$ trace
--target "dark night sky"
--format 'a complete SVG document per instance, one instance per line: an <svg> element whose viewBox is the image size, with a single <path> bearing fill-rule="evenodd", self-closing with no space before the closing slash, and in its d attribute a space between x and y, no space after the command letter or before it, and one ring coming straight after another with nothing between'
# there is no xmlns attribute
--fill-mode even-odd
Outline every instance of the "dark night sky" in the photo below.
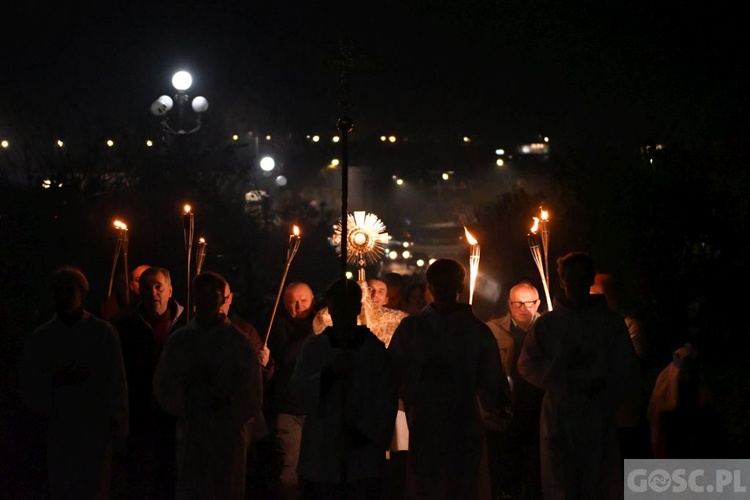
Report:
<svg viewBox="0 0 750 500"><path fill-rule="evenodd" d="M507 140L525 139L539 133L569 140L663 140L720 130L724 132L743 119L748 106L740 76L748 61L747 40L737 13L712 4L675 10L640 2L560 2L551 7L545 2L434 2L328 3L256 2L152 3L66 2L51 6L34 1L16 3L4 17L0 88L0 130L34 122L73 123L75 116L88 123L148 114L148 106L159 94L170 92L169 75L182 66L193 72L197 91L208 97L213 109L241 108L250 100L259 104L275 126L299 130L333 128L339 115L340 71L332 61L339 56L338 42L349 35L361 60L351 78L352 110L357 132L379 134L390 130L402 134L472 134Z"/></svg>

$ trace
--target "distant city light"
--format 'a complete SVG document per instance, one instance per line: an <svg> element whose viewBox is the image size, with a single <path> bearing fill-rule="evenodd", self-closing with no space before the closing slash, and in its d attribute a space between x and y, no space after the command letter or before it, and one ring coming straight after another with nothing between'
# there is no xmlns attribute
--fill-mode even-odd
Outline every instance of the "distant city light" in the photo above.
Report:
<svg viewBox="0 0 750 500"><path fill-rule="evenodd" d="M44 189L48 189L50 188L52 183L50 179L44 179L42 182L42 186Z"/></svg>
<svg viewBox="0 0 750 500"><path fill-rule="evenodd" d="M543 140L546 144L547 143L549 142L549 138L546 136L544 136Z"/></svg>
<svg viewBox="0 0 750 500"><path fill-rule="evenodd" d="M320 136L318 135L313 135L312 137L312 141L316 143L319 142L320 138Z"/></svg>
<svg viewBox="0 0 750 500"><path fill-rule="evenodd" d="M466 136L463 137L463 142L465 143L469 143L473 140L470 137Z"/></svg>
<svg viewBox="0 0 750 500"><path fill-rule="evenodd" d="M398 256L398 252L394 250L390 250L388 254L389 258L392 260L396 259Z"/></svg>
<svg viewBox="0 0 750 500"><path fill-rule="evenodd" d="M233 134L232 136L232 140L234 141L238 141L239 139L239 135L237 134Z"/></svg>
<svg viewBox="0 0 750 500"><path fill-rule="evenodd" d="M496 164L499 168L500 167L504 166L505 163L503 159L501 158L500 158L496 160Z"/></svg>
<svg viewBox="0 0 750 500"><path fill-rule="evenodd" d="M381 142L385 142L387 139L387 137L383 135L384 136L380 136L380 138Z"/></svg>
<svg viewBox="0 0 750 500"><path fill-rule="evenodd" d="M146 145L147 147L151 147L153 146L153 142L150 140L146 140Z"/></svg>
<svg viewBox="0 0 750 500"><path fill-rule="evenodd" d="M64 144L62 140L58 140L57 139L56 144L59 148L61 148L65 145Z"/></svg>
<svg viewBox="0 0 750 500"><path fill-rule="evenodd" d="M400 178L399 178L395 180L396 184L400 186L404 184L404 180Z"/></svg>
<svg viewBox="0 0 750 500"><path fill-rule="evenodd" d="M334 159L331 161L331 165L336 166L338 166L340 162L338 159Z"/></svg>
<svg viewBox="0 0 750 500"><path fill-rule="evenodd" d="M404 250L402 253L402 257L405 259L409 259L411 256L411 252L407 250Z"/></svg>
<svg viewBox="0 0 750 500"><path fill-rule="evenodd" d="M333 136L332 141L334 143L338 143L340 141L340 137L338 136Z"/></svg>
<svg viewBox="0 0 750 500"><path fill-rule="evenodd" d="M428 263L429 265L433 264L436 260L435 258L430 258L432 259L429 259Z"/></svg>
<svg viewBox="0 0 750 500"><path fill-rule="evenodd" d="M447 181L450 177L450 174L446 172L444 172L441 177L442 177L442 179Z"/></svg>
<svg viewBox="0 0 750 500"><path fill-rule="evenodd" d="M2 146L2 148L7 149L9 146L9 141L7 140L3 140L0 142L0 146Z"/></svg>
<svg viewBox="0 0 750 500"><path fill-rule="evenodd" d="M271 141L272 137L271 135L266 135L265 137L266 141Z"/></svg>
<svg viewBox="0 0 750 500"><path fill-rule="evenodd" d="M523 145L518 150L523 154L548 154L549 150L549 145L546 143L540 142L542 143L534 143Z"/></svg>
<svg viewBox="0 0 750 500"><path fill-rule="evenodd" d="M353 273L350 271L346 271L345 275L346 277L346 279L352 279L353 277Z"/></svg>
<svg viewBox="0 0 750 500"><path fill-rule="evenodd" d="M496 155L503 155L505 154L505 150L501 148L502 149L496 149L495 152Z"/></svg>
<svg viewBox="0 0 750 500"><path fill-rule="evenodd" d="M108 147L113 147L114 145L114 141L110 139L111 140L107 140L106 143Z"/></svg>
<svg viewBox="0 0 750 500"><path fill-rule="evenodd" d="M425 261L424 260L420 258L421 259L417 259L416 264L419 267L423 267L425 265Z"/></svg>
<svg viewBox="0 0 750 500"><path fill-rule="evenodd" d="M395 143L396 141L396 137L393 135L392 135L388 137L388 141L391 143Z"/></svg>
<svg viewBox="0 0 750 500"><path fill-rule="evenodd" d="M410 243L406 241L402 243L402 245L404 248L408 248L410 245Z"/></svg>

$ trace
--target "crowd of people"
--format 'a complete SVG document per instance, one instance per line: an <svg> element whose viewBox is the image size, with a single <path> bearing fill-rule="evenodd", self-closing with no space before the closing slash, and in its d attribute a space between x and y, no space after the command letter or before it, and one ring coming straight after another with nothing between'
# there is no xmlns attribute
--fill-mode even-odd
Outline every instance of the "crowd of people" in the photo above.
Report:
<svg viewBox="0 0 750 500"><path fill-rule="evenodd" d="M392 499L505 499L622 498L622 458L698 458L709 452L710 439L685 442L679 434L694 425L710 424L711 393L699 371L697 351L690 343L678 349L653 385L644 380L649 348L646 333L637 318L619 309L611 277L597 272L591 255L572 251L556 261L562 294L555 298L552 310L540 312L539 292L530 280L517 283L508 291L506 315L483 322L461 298L466 282L466 269L452 258L433 261L421 281L390 273L363 281L339 279L317 295L307 283L296 281L284 286L280 309L270 324L258 329L231 309L233 293L226 278L206 270L194 277L191 314L174 298L169 269L143 264L132 270L127 303L107 303L96 313L85 309L88 279L78 267L59 267L49 282L56 315L26 338L20 366L19 393L26 408L44 420L49 499Z"/></svg>

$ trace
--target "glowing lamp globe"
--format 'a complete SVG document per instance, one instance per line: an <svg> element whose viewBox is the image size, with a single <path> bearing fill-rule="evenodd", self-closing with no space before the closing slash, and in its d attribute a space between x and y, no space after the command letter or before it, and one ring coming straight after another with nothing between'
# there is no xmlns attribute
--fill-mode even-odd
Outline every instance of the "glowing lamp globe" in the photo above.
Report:
<svg viewBox="0 0 750 500"><path fill-rule="evenodd" d="M151 113L157 116L162 116L172 109L173 105L173 99L166 95L161 95L151 106Z"/></svg>
<svg viewBox="0 0 750 500"><path fill-rule="evenodd" d="M263 171L267 172L271 172L275 167L275 161L270 157L265 157L260 160L260 167Z"/></svg>
<svg viewBox="0 0 750 500"><path fill-rule="evenodd" d="M205 112L208 108L208 102L206 98L202 96L198 96L193 99L191 106L193 110L197 113L201 113Z"/></svg>
<svg viewBox="0 0 750 500"><path fill-rule="evenodd" d="M192 78L190 74L186 71L179 71L173 75L172 79L172 83L175 89L179 91L184 91L190 88L192 84Z"/></svg>

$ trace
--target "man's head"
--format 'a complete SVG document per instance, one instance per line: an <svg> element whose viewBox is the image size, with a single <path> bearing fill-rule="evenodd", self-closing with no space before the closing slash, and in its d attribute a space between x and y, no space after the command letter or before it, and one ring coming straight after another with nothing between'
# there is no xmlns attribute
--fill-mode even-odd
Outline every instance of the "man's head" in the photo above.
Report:
<svg viewBox="0 0 750 500"><path fill-rule="evenodd" d="M83 303L89 289L89 284L87 278L80 269L70 266L63 266L55 271L50 282L50 290L52 291L56 312L61 315L69 315L83 308Z"/></svg>
<svg viewBox="0 0 750 500"><path fill-rule="evenodd" d="M228 315L232 302L233 298L233 294L229 285L227 281L224 290L224 301L221 307L221 312L226 315Z"/></svg>
<svg viewBox="0 0 750 500"><path fill-rule="evenodd" d="M520 282L511 288L508 301L510 314L513 320L522 329L526 331L532 326L534 316L537 312L540 303L538 290L534 286L527 282Z"/></svg>
<svg viewBox="0 0 750 500"><path fill-rule="evenodd" d="M389 272L382 276L382 281L387 285L387 306L393 308L400 308L403 298L404 280L404 276L395 272Z"/></svg>
<svg viewBox="0 0 750 500"><path fill-rule="evenodd" d="M377 278L371 278L367 280L367 281L371 299L373 303L377 304L379 306L385 306L388 302L388 289L387 285L384 281Z"/></svg>
<svg viewBox="0 0 750 500"><path fill-rule="evenodd" d="M410 283L405 289L404 292L405 303L417 309L422 309L427 302L425 297L426 285L423 281L418 281Z"/></svg>
<svg viewBox="0 0 750 500"><path fill-rule="evenodd" d="M172 289L170 273L167 269L158 267L150 267L141 274L139 281L139 297L148 314L152 316L163 316L168 309L169 301L172 295Z"/></svg>
<svg viewBox="0 0 750 500"><path fill-rule="evenodd" d="M130 279L129 286L132 296L139 296L139 281L142 274L147 269L152 266L144 265L140 265L133 269L130 275Z"/></svg>
<svg viewBox="0 0 750 500"><path fill-rule="evenodd" d="M360 312L361 308L362 291L360 286L355 282L345 279L339 279L331 284L324 294L325 301L334 326L335 327L354 327L357 323L357 317Z"/></svg>
<svg viewBox="0 0 750 500"><path fill-rule="evenodd" d="M557 259L558 273L561 285L565 292L566 297L574 302L585 302L589 300L590 292L590 287L593 285L596 272L593 260L589 254L582 252L571 252Z"/></svg>
<svg viewBox="0 0 750 500"><path fill-rule="evenodd" d="M217 273L211 272L202 272L194 278L193 285L195 296L196 319L215 319L219 314L225 301L225 292L228 287L226 280L222 276Z"/></svg>
<svg viewBox="0 0 750 500"><path fill-rule="evenodd" d="M590 294L600 294L604 296L610 308L614 310L618 310L618 301L614 286L613 285L613 278L611 274L600 273L596 273L593 283L590 288Z"/></svg>
<svg viewBox="0 0 750 500"><path fill-rule="evenodd" d="M463 291L466 274L465 268L457 261L453 259L438 259L429 266L426 272L426 279L428 289L432 295L435 303L448 303L457 302L459 294Z"/></svg>
<svg viewBox="0 0 750 500"><path fill-rule="evenodd" d="M308 317L313 311L313 307L314 298L312 290L306 283L300 282L295 282L288 285L285 289L283 296L283 303L286 310L293 318L300 319Z"/></svg>

